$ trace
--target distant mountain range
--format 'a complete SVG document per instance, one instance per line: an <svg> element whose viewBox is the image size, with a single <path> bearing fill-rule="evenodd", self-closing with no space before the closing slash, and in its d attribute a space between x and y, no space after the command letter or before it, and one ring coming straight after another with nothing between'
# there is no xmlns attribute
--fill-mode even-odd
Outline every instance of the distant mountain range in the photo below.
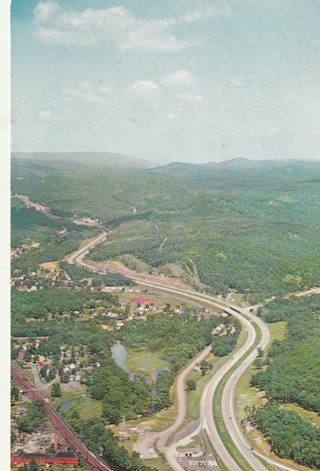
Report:
<svg viewBox="0 0 320 471"><path fill-rule="evenodd" d="M106 168L124 168L122 167L131 168L149 168L155 166L150 161L129 156L119 154L103 152L59 152L55 153L47 152L37 152L33 153L25 152L13 152L11 155L12 159L17 159L52 162L64 162L68 163L73 162L78 164L98 166Z"/></svg>
<svg viewBox="0 0 320 471"><path fill-rule="evenodd" d="M174 162L167 164L160 165L148 160L120 154L101 152L59 152L55 153L47 152L37 152L33 153L25 152L13 152L10 156L14 159L51 162L56 162L75 163L85 165L91 165L96 167L111 168L134 168L149 169L153 172L163 172L167 173L188 172L196 171L202 173L212 170L219 170L223 171L232 170L258 169L269 168L298 167L308 168L320 166L320 161L310 160L291 160L287 159L279 160L252 160L240 157L232 159L227 161L202 163Z"/></svg>
<svg viewBox="0 0 320 471"><path fill-rule="evenodd" d="M181 162L173 162L166 165L151 170L151 171L166 172L195 172L204 173L210 171L225 171L253 169L261 169L294 168L294 167L309 168L320 167L320 161L308 160L253 160L242 158L236 158L227 161L219 162L211 162L198 164Z"/></svg>

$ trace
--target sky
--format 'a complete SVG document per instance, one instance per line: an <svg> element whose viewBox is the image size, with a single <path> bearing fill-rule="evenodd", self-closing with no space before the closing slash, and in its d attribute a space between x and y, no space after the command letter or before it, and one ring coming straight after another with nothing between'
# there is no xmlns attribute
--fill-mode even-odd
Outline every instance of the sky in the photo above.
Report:
<svg viewBox="0 0 320 471"><path fill-rule="evenodd" d="M320 13L320 0L47 0L11 0L12 151L74 152L79 151L114 152L164 163L173 161L196 162L221 161L239 157L254 159L320 159L320 83L319 79Z"/></svg>

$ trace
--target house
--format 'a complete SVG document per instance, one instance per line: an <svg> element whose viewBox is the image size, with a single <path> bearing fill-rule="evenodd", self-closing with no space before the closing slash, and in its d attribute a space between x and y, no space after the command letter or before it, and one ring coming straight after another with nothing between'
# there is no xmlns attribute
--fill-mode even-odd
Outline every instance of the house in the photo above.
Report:
<svg viewBox="0 0 320 471"><path fill-rule="evenodd" d="M199 457L203 455L203 449L200 447L196 447L194 448L178 448L177 452L177 456L181 458L190 457L198 458Z"/></svg>
<svg viewBox="0 0 320 471"><path fill-rule="evenodd" d="M25 356L25 351L21 350L23 351L19 351L18 355L18 359L21 360L23 360Z"/></svg>
<svg viewBox="0 0 320 471"><path fill-rule="evenodd" d="M136 297L131 299L131 302L139 303L143 304L141 303L151 303L155 301L155 298L146 298L140 297Z"/></svg>
<svg viewBox="0 0 320 471"><path fill-rule="evenodd" d="M211 335L216 335L220 333L221 333L221 332L225 326L224 324L220 324L214 329L213 329L211 333L213 334Z"/></svg>
<svg viewBox="0 0 320 471"><path fill-rule="evenodd" d="M135 320L139 320L146 321L147 319L148 318L144 315L140 315L136 317L135 316Z"/></svg>
<svg viewBox="0 0 320 471"><path fill-rule="evenodd" d="M37 464L42 465L46 467L52 465L65 465L78 466L79 462L78 457L74 453L70 451L66 452L50 453L27 453L22 450L18 450L11 458L11 463L18 466L23 465L29 464L33 461Z"/></svg>

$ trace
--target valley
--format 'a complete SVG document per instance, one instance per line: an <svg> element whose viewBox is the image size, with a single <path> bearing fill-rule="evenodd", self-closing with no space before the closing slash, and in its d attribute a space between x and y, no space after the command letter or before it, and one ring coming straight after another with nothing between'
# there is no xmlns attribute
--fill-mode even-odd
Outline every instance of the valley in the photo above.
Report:
<svg viewBox="0 0 320 471"><path fill-rule="evenodd" d="M205 446L204 466L222 470L317 469L319 436L308 415L288 406L295 405L307 411L319 412L318 367L316 348L317 322L320 310L317 294L320 273L317 257L317 184L313 177L303 199L299 195L313 165L283 164L291 170L284 183L277 183L278 166L266 168L216 168L208 170L179 167L142 170L108 171L104 175L71 170L68 163L13 161L12 242L15 255L12 259L12 315L13 359L21 365L44 363L37 367L43 382L55 376L61 384L61 401L53 398L54 404L83 395L89 397L60 413L75 434L86 428L85 443L94 454L108 457L121 467L133 462L136 470L149 470L151 466L161 469L197 469L198 458L177 458L194 440L201 457ZM246 421L240 423L233 406L238 382L244 373L249 391L257 396L253 406L245 409ZM304 429L308 438L299 451L289 445L293 431L284 439L281 421L270 428L269 419L283 413L283 423L295 423L296 430ZM111 352L113 342L122 342L129 353L128 361L135 367L134 380L114 363ZM208 376L198 397L199 415L193 427L188 427L189 394L185 384L196 388L202 376ZM270 345L268 325L286 322L288 331ZM109 205L89 209L104 186ZM142 437L134 434L118 445L116 436L124 437L127 427L143 430ZM270 448L259 445L256 434L247 436L243 423L249 423ZM91 417L86 405L97 403L96 414ZM300 395L295 392L302 373L305 378ZM74 198L81 179L82 195ZM47 182L45 194L40 184L43 180ZM300 326L302 312L308 316ZM195 368L198 364L202 368L198 377ZM150 356L144 365L143 355ZM30 341L13 340L26 337ZM245 372L252 363L249 376ZM64 184L69 192L63 195Z"/></svg>

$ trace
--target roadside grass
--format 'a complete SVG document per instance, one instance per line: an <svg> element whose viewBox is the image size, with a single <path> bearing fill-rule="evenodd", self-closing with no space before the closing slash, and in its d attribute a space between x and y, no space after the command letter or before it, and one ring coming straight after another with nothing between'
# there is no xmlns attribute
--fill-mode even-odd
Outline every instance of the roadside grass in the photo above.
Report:
<svg viewBox="0 0 320 471"><path fill-rule="evenodd" d="M163 366L165 367L169 367L169 363L161 358L162 352L151 352L144 348L139 349L129 349L128 352L127 363L130 370L136 373L141 373L141 371L148 370Z"/></svg>
<svg viewBox="0 0 320 471"><path fill-rule="evenodd" d="M282 341L286 337L287 329L287 322L283 321L279 322L273 323L268 323L267 325L270 332L270 341L267 347L266 351L268 351L271 345L271 344L274 340L278 340Z"/></svg>
<svg viewBox="0 0 320 471"><path fill-rule="evenodd" d="M172 469L171 467L164 456L159 456L156 458L149 459L145 460L142 460L144 464L158 470L159 471L172 471Z"/></svg>
<svg viewBox="0 0 320 471"><path fill-rule="evenodd" d="M240 378L235 389L235 413L239 423L247 418L250 408L259 406L267 402L264 392L256 388L250 386L250 380L252 376L258 372L254 365L251 365ZM268 454L270 448L260 432L256 429L249 429L245 431L246 435L250 442L262 452ZM284 340L286 333L286 322L279 322L277 323L267 324L270 331L270 341L265 352L267 352L273 340ZM245 427L242 424L243 432Z"/></svg>
<svg viewBox="0 0 320 471"><path fill-rule="evenodd" d="M246 297L246 295L245 294L237 293L233 293L231 297L233 303L239 305L239 306L245 301Z"/></svg>
<svg viewBox="0 0 320 471"><path fill-rule="evenodd" d="M320 427L320 415L316 412L314 412L306 410L299 406L294 404L285 403L280 406L288 410L291 410L299 414L299 415L313 423L315 426Z"/></svg>
<svg viewBox="0 0 320 471"><path fill-rule="evenodd" d="M277 471L277 468L276 468L271 464L264 459L260 457L259 458L266 468L267 469L270 471Z"/></svg>
<svg viewBox="0 0 320 471"><path fill-rule="evenodd" d="M252 364L240 378L235 389L235 411L238 422L249 417L245 407L258 406L267 401L264 392L250 386L250 377L258 371ZM300 465L287 460L279 459L278 456L271 452L270 446L262 434L258 429L251 429L246 432L246 438L261 452L267 456L275 460L293 467L301 471L307 471L311 469ZM268 351L273 340L282 340L286 337L287 323L283 322L273 323L267 324L270 331L270 341L264 353ZM295 411L314 423L319 426L320 424L320 418L317 413L307 411L299 407L292 404L284 404L281 406ZM260 458L268 470L273 471L277 468Z"/></svg>
<svg viewBox="0 0 320 471"><path fill-rule="evenodd" d="M262 404L266 402L265 393L256 388L250 386L250 380L252 376L258 372L254 365L251 365L243 374L237 383L235 390L235 410L238 421L240 421L247 418L249 408ZM266 349L267 352L273 340L283 340L286 334L287 322L279 322L277 323L267 324L270 331L270 341Z"/></svg>
<svg viewBox="0 0 320 471"><path fill-rule="evenodd" d="M182 449L188 448L199 447L203 446L203 443L201 438L199 434L195 436L194 436L190 442L188 444L177 447L177 450Z"/></svg>
<svg viewBox="0 0 320 471"><path fill-rule="evenodd" d="M260 342L262 334L257 324L253 322L252 324L256 332L256 338L254 343L247 353L246 352L224 376L218 385L213 398L213 414L215 423L219 434L228 451L243 471L254 471L247 461L244 458L230 437L223 418L221 405L224 388L228 380L241 363L251 354Z"/></svg>
<svg viewBox="0 0 320 471"><path fill-rule="evenodd" d="M182 427L180 429L187 425L191 421L197 420L199 417L199 410L201 397L205 387L214 374L222 367L233 354L235 352L231 352L228 356L224 357L218 357L211 353L205 358L208 362L213 364L213 369L208 371L204 377L201 372L192 372L188 375L187 379L195 379L197 386L196 390L186 393L187 410L186 417ZM247 336L246 331L242 329L239 337L237 345L237 349L241 348L245 341Z"/></svg>
<svg viewBox="0 0 320 471"><path fill-rule="evenodd" d="M187 379L195 379L197 386L195 391L186 392L187 412L185 420L182 427L186 425L191 421L197 420L199 417L199 410L201 397L204 389L207 384L211 379L213 375L225 362L227 358L225 357L215 357L212 353L208 353L210 354L206 357L206 361L213 364L213 369L208 371L204 376L202 373L197 371L196 372L192 371L188 376Z"/></svg>

